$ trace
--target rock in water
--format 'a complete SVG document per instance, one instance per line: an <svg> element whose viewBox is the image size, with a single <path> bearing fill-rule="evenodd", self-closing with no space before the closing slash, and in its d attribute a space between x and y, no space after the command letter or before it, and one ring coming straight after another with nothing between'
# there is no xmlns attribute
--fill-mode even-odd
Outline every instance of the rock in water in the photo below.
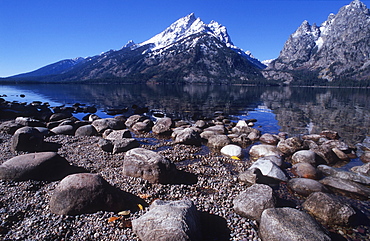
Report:
<svg viewBox="0 0 370 241"><path fill-rule="evenodd" d="M259 222L263 211L268 208L272 208L275 207L275 199L272 188L267 185L261 184L254 184L245 191L239 194L233 201L234 207L235 212L242 216L247 218L256 220Z"/></svg>
<svg viewBox="0 0 370 241"><path fill-rule="evenodd" d="M171 127L173 126L173 122L172 122L171 118L165 117L157 120L157 121L152 128L152 131L157 134L161 134L170 133L171 131Z"/></svg>
<svg viewBox="0 0 370 241"><path fill-rule="evenodd" d="M194 241L201 240L200 218L195 206L190 200L170 201L155 200L150 206L150 210L145 214L139 218L132 221L133 230L141 240L149 241L168 240L177 240L181 241L190 240Z"/></svg>
<svg viewBox="0 0 370 241"><path fill-rule="evenodd" d="M332 225L348 225L351 217L355 215L356 213L351 206L345 203L334 196L326 193L316 192L311 194L303 204L303 206L306 210L320 221L325 224Z"/></svg>
<svg viewBox="0 0 370 241"><path fill-rule="evenodd" d="M126 152L123 164L123 174L127 176L138 177L145 179L152 183L169 183L173 181L176 175L177 171L176 167L171 161L159 154L153 151L148 150L143 148L135 148Z"/></svg>
<svg viewBox="0 0 370 241"><path fill-rule="evenodd" d="M259 231L260 236L263 241L291 241L295 240L306 241L330 241L331 239L323 230L317 222L308 214L304 212L291 208L271 208L263 211L260 224Z"/></svg>

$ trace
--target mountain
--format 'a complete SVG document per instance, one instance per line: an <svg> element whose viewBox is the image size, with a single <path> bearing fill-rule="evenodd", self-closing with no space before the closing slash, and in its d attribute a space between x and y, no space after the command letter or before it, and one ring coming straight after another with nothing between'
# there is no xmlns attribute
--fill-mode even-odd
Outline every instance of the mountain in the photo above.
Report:
<svg viewBox="0 0 370 241"><path fill-rule="evenodd" d="M315 24L310 25L306 20L301 25L289 38L286 42L278 58L270 63L263 73L266 78L282 81L287 84L304 82L310 84L326 82L334 82L338 83L347 81L358 82L370 80L370 10L360 0L354 0L348 5L342 7L336 15L330 14L327 20L319 26Z"/></svg>
<svg viewBox="0 0 370 241"><path fill-rule="evenodd" d="M148 40L138 44L131 41L119 50L111 50L96 56L85 58L78 62L70 62L73 60L64 60L29 73L15 76L17 80L26 80L31 76L33 81L52 82L176 82L191 83L195 82L208 83L250 83L264 79L260 71L266 66L253 57L250 52L246 52L233 45L225 27L212 20L208 25L203 22L192 13L176 21L163 31Z"/></svg>

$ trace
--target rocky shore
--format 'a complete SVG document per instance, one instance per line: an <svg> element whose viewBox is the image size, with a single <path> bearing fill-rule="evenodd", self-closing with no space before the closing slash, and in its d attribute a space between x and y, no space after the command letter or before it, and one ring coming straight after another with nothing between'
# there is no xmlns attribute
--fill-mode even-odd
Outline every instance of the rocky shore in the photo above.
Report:
<svg viewBox="0 0 370 241"><path fill-rule="evenodd" d="M344 143L335 131L327 130L317 134L292 136L287 133L263 134L253 127L255 120L232 122L219 111L213 117L192 122L173 119L163 116L153 119L144 115L145 108L135 114L102 119L93 114L94 109L80 106L51 108L46 104L37 102L20 104L0 100L1 123L0 128L0 214L0 239L5 240L231 240L370 240L369 225L370 219L370 137L355 145ZM364 164L348 171L338 168L359 155ZM72 116L75 111L86 112L85 120L79 120Z"/></svg>

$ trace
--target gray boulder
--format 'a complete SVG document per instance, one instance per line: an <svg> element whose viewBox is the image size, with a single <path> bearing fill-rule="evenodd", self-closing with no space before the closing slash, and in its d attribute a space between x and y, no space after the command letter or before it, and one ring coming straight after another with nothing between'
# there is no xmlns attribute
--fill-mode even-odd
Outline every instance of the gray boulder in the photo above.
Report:
<svg viewBox="0 0 370 241"><path fill-rule="evenodd" d="M80 126L75 132L75 136L96 136L98 134L95 128L91 125L82 125L84 126Z"/></svg>
<svg viewBox="0 0 370 241"><path fill-rule="evenodd" d="M254 163L253 163L249 170L252 170L259 169L262 175L267 177L272 178L279 181L287 181L288 179L285 174L280 168L279 166L278 166L273 162L269 160L265 159L259 159Z"/></svg>
<svg viewBox="0 0 370 241"><path fill-rule="evenodd" d="M279 141L279 139L274 135L267 133L266 133L262 135L261 136L259 139L262 143L273 145L277 145Z"/></svg>
<svg viewBox="0 0 370 241"><path fill-rule="evenodd" d="M299 138L295 137L292 137L284 140L282 140L278 143L277 148L284 154L288 155L292 154L301 149L302 149L302 142Z"/></svg>
<svg viewBox="0 0 370 241"><path fill-rule="evenodd" d="M211 126L205 129L204 130L204 131L208 131L213 132L213 133L222 135L227 133L227 131L225 127L223 126L225 125L214 125L216 126Z"/></svg>
<svg viewBox="0 0 370 241"><path fill-rule="evenodd" d="M354 210L350 205L346 203L334 196L326 193L320 192L316 192L311 194L303 204L303 208L305 209L318 220L324 224L331 225L348 225L350 221L350 218L356 214Z"/></svg>
<svg viewBox="0 0 370 241"><path fill-rule="evenodd" d="M152 126L152 122L148 120L146 120L142 122L138 122L132 125L131 128L134 132L148 132L150 131Z"/></svg>
<svg viewBox="0 0 370 241"><path fill-rule="evenodd" d="M319 182L318 181L306 178L293 178L289 180L287 184L290 189L294 192L300 195L305 196L309 196L311 193L316 192L328 192L328 190L324 185Z"/></svg>
<svg viewBox="0 0 370 241"><path fill-rule="evenodd" d="M260 236L263 241L291 241L295 240L306 241L330 241L331 239L316 221L316 220L306 213L292 208L271 208L263 211L259 228L259 232Z"/></svg>
<svg viewBox="0 0 370 241"><path fill-rule="evenodd" d="M130 138L132 137L131 132L127 129L123 129L125 130L112 130L105 138L105 139L112 140L120 140L126 138Z"/></svg>
<svg viewBox="0 0 370 241"><path fill-rule="evenodd" d="M15 119L15 123L19 124L23 126L38 127L44 127L45 125L46 124L40 121L41 120L34 119L30 117L18 117Z"/></svg>
<svg viewBox="0 0 370 241"><path fill-rule="evenodd" d="M22 127L17 130L12 137L11 142L11 147L12 151L19 151L34 152L41 151L43 146L44 141L44 137L36 128L32 127Z"/></svg>
<svg viewBox="0 0 370 241"><path fill-rule="evenodd" d="M291 171L295 176L304 178L317 179L317 171L315 167L308 163L297 163L292 166Z"/></svg>
<svg viewBox="0 0 370 241"><path fill-rule="evenodd" d="M363 175L370 176L370 163L367 163L361 166L356 166L351 168L351 171L358 173Z"/></svg>
<svg viewBox="0 0 370 241"><path fill-rule="evenodd" d="M97 131L99 133L103 133L106 129L110 129L117 130L124 129L126 128L125 124L121 121L117 119L113 118L107 118L103 119L98 119L93 121L92 124Z"/></svg>
<svg viewBox="0 0 370 241"><path fill-rule="evenodd" d="M178 130L175 136L175 138L174 142L188 145L200 145L201 143L201 139L199 134L200 133L195 130L191 128L186 128L182 130Z"/></svg>
<svg viewBox="0 0 370 241"><path fill-rule="evenodd" d="M127 197L126 199L123 192L117 189L112 186L97 174L84 173L80 173L67 176L59 183L51 197L49 205L52 213L63 215L75 215L89 213L93 213L99 211L119 211L129 209L131 208L130 201Z"/></svg>
<svg viewBox="0 0 370 241"><path fill-rule="evenodd" d="M322 184L336 191L341 193L346 194L349 196L354 196L367 199L370 198L370 188L355 182L349 180L345 180L340 178L334 177L329 176L319 181L322 183Z"/></svg>
<svg viewBox="0 0 370 241"><path fill-rule="evenodd" d="M60 125L62 126L58 126L51 129L50 132L56 135L73 135L75 134L75 130L74 126L70 125Z"/></svg>
<svg viewBox="0 0 370 241"><path fill-rule="evenodd" d="M239 158L242 157L242 148L236 145L230 144L223 147L222 148L220 152L224 155L230 157L235 156Z"/></svg>
<svg viewBox="0 0 370 241"><path fill-rule="evenodd" d="M146 118L147 120L147 117L139 115L133 115L131 116L126 120L125 125L129 128L130 128L135 124L139 122L143 122Z"/></svg>
<svg viewBox="0 0 370 241"><path fill-rule="evenodd" d="M329 176L339 178L356 182L367 185L370 185L370 177L357 173L346 171L336 168L325 165L319 165L317 168L320 172L326 176Z"/></svg>
<svg viewBox="0 0 370 241"><path fill-rule="evenodd" d="M176 167L171 161L159 154L153 151L148 150L143 148L135 148L126 152L123 164L123 174L126 176L138 177L147 180L151 183L171 183L176 175L177 171Z"/></svg>
<svg viewBox="0 0 370 241"><path fill-rule="evenodd" d="M171 118L167 117L163 117L165 118L159 118L156 122L152 128L153 133L158 134L163 134L170 133L171 131L171 127L173 127L173 123Z"/></svg>
<svg viewBox="0 0 370 241"><path fill-rule="evenodd" d="M124 138L120 140L114 140L113 143L113 148L112 153L114 154L118 153L125 152L134 148L136 148L140 146L139 142L136 139L132 138Z"/></svg>
<svg viewBox="0 0 370 241"><path fill-rule="evenodd" d="M220 149L225 146L231 143L231 140L225 135L221 135L217 134L219 135L213 135L208 138L208 146L209 146L216 149Z"/></svg>
<svg viewBox="0 0 370 241"><path fill-rule="evenodd" d="M37 153L33 153L21 155L12 158L3 163L0 167L0 179L5 180L13 180L17 181L28 180L57 180L62 178L70 172L72 172L73 167L63 158L54 152L41 152Z"/></svg>
<svg viewBox="0 0 370 241"><path fill-rule="evenodd" d="M149 241L168 240L173 240L184 241L191 240L193 241L202 240L199 214L194 205L190 200L170 201L155 200L150 206L150 210L145 214L139 218L132 221L132 226L133 230L141 240Z"/></svg>
<svg viewBox="0 0 370 241"><path fill-rule="evenodd" d="M261 157L270 156L274 155L281 156L282 154L277 148L276 146L264 144L259 144L261 145L256 145L252 146L249 152L251 159L256 160L260 158Z"/></svg>
<svg viewBox="0 0 370 241"><path fill-rule="evenodd" d="M267 185L261 184L254 184L243 192L238 195L233 201L234 207L235 212L240 215L247 218L255 220L259 222L263 211L268 208L272 208L275 207L275 199L272 188Z"/></svg>
<svg viewBox="0 0 370 241"><path fill-rule="evenodd" d="M296 152L295 152L292 157L292 162L293 164L300 163L308 163L314 166L316 166L316 156L315 152L314 152L310 150L301 150Z"/></svg>

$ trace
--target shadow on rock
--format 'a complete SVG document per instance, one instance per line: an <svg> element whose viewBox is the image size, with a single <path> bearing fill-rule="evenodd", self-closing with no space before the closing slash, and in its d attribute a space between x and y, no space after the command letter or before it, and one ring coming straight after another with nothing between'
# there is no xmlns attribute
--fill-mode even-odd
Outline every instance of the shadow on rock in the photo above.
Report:
<svg viewBox="0 0 370 241"><path fill-rule="evenodd" d="M230 230L227 226L227 221L223 218L219 216L205 212L200 212L200 216L202 231L203 240L216 241L230 240L230 236L231 232Z"/></svg>

